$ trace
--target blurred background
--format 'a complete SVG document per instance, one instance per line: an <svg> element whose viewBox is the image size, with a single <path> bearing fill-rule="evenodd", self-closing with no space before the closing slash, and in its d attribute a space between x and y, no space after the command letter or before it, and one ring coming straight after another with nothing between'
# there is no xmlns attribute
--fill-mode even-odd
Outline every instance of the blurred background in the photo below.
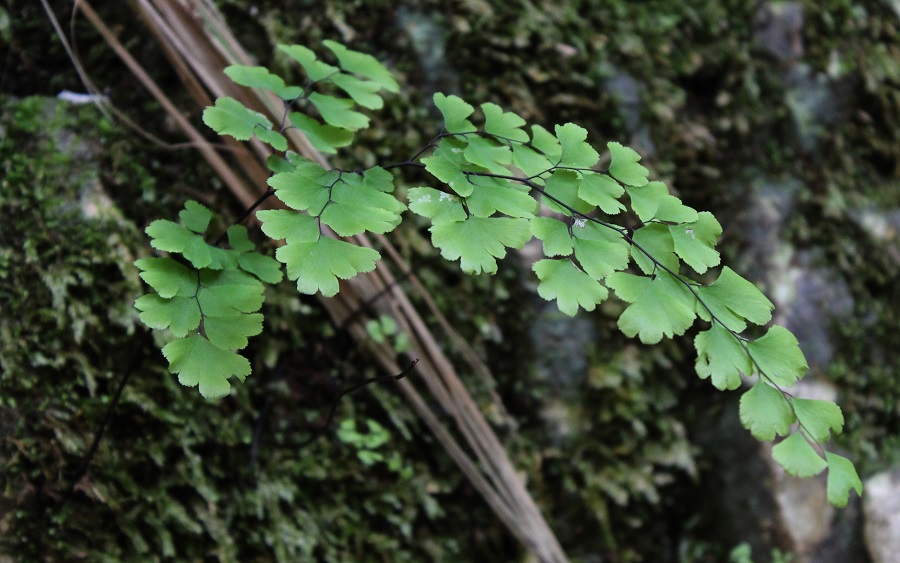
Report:
<svg viewBox="0 0 900 563"><path fill-rule="evenodd" d="M412 219L390 236L442 313L490 368L491 380L460 373L571 561L587 562L897 562L900 551L900 30L900 1L770 2L482 1L437 2L216 0L170 4L213 8L257 62L298 81L300 72L275 52L278 43L300 43L321 52L321 40L333 39L380 59L395 73L402 89L336 161L349 168L406 160L441 129L432 93L454 93L474 104L490 101L546 127L571 121L587 128L593 145L615 139L638 150L656 178L695 209L712 211L723 225L722 262L758 284L776 305L775 321L795 332L812 368L797 393L839 402L847 424L831 447L854 460L868 490L842 511L826 505L824 479L791 480L773 466L768 449L740 427L736 393L721 393L695 376L693 333L649 347L623 337L614 324L623 304L610 300L593 313L567 318L537 296L527 253L510 254L496 276L467 277L431 249L427 226ZM335 423L320 441L299 451L295 447L320 427L340 389L383 373L364 344L330 318L320 301L284 284L267 292L266 329L247 349L255 372L223 401L209 402L174 381L131 305L144 290L132 261L152 253L142 229L156 218L173 218L186 199L198 200L218 212L225 227L244 209L227 185L187 141L177 125L86 18L62 0L48 3L101 96L128 119L64 92L88 93L40 1L7 0L0 5L0 462L0 561L529 561L531 556L498 519L391 383L371 386L340 403ZM93 9L190 122L209 138L185 78L166 56L171 47L146 25L142 2L96 2ZM123 376L133 373L86 474L78 470ZM405 344L383 327L369 332L401 349ZM428 178L405 172L400 191ZM452 361L462 353L445 342Z"/></svg>

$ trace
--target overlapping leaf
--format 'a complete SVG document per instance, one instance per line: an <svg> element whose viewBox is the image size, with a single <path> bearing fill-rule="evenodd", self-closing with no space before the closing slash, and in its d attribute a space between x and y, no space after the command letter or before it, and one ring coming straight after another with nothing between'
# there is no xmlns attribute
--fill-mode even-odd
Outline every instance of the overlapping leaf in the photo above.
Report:
<svg viewBox="0 0 900 563"><path fill-rule="evenodd" d="M682 224L669 226L670 231L674 245L674 251L679 257L699 274L703 274L711 267L717 266L721 260L719 254L715 249L716 242L722 233L722 227L710 212L700 212L696 221Z"/></svg>
<svg viewBox="0 0 900 563"><path fill-rule="evenodd" d="M373 56L348 49L340 43L330 40L326 40L322 43L337 56L341 69L360 76L374 82L387 91L394 93L399 92L399 85L388 70Z"/></svg>
<svg viewBox="0 0 900 563"><path fill-rule="evenodd" d="M249 140L255 135L262 141L268 143L278 150L286 150L288 141L278 132L272 130L272 123L261 113L248 109L235 99L228 97L217 98L215 105L205 108L202 118L205 124L221 135L228 135L243 141Z"/></svg>
<svg viewBox="0 0 900 563"><path fill-rule="evenodd" d="M560 221L549 217L535 217L530 224L531 231L533 235L542 241L545 256L569 256L574 250L573 237L567 225Z"/></svg>
<svg viewBox="0 0 900 563"><path fill-rule="evenodd" d="M230 391L229 377L235 376L242 381L250 374L251 368L247 359L231 351L216 346L202 336L196 335L191 337L172 341L163 348L162 353L169 362L169 371L174 374L178 374L180 384L187 386L199 386L200 394L209 399L217 399L227 396Z"/></svg>
<svg viewBox="0 0 900 563"><path fill-rule="evenodd" d="M618 198L625 193L624 188L617 182L609 176L604 174L589 172L581 172L582 181L579 187L578 194L581 199L590 204L597 206L606 214L613 215L625 210L625 206L620 202Z"/></svg>
<svg viewBox="0 0 900 563"><path fill-rule="evenodd" d="M760 370L775 383L786 386L791 386L802 377L808 369L808 365L803 353L799 347L796 337L786 328L776 325L769 328L764 336L748 344L748 348L753 359Z"/></svg>
<svg viewBox="0 0 900 563"><path fill-rule="evenodd" d="M863 491L863 485L855 468L852 462L846 458L829 452L825 452L826 460L828 468L827 489L827 494L829 502L838 507L846 507L849 500L849 492L851 489L856 491L858 495L862 495Z"/></svg>
<svg viewBox="0 0 900 563"><path fill-rule="evenodd" d="M530 195L509 182L502 180L493 179L492 185L481 185L476 177L475 182L476 188L466 200L469 211L474 215L480 217L489 217L497 212L511 217L524 218L530 218L534 216L538 206L537 201Z"/></svg>
<svg viewBox="0 0 900 563"><path fill-rule="evenodd" d="M435 106L439 109L443 116L446 130L451 133L463 133L474 132L478 129L468 119L474 112L474 107L455 95L446 96L441 93L435 93L433 99Z"/></svg>
<svg viewBox="0 0 900 563"><path fill-rule="evenodd" d="M790 430L791 424L795 422L796 418L785 396L779 391L760 378L753 387L741 396L739 409L740 419L744 427L748 429L758 440L773 440L776 435L787 435Z"/></svg>
<svg viewBox="0 0 900 563"><path fill-rule="evenodd" d="M189 297L194 295L196 291L198 280L196 272L168 257L143 258L134 263L141 271L140 277L155 290L160 297L171 298L176 296Z"/></svg>
<svg viewBox="0 0 900 563"><path fill-rule="evenodd" d="M587 131L583 128L572 123L568 123L564 125L557 125L555 129L557 138L561 148L561 159L559 164L562 166L578 168L589 168L595 165L599 159L599 155L595 149L585 142L587 135Z"/></svg>
<svg viewBox="0 0 900 563"><path fill-rule="evenodd" d="M637 266L646 274L650 275L656 272L659 264L672 272L678 273L680 261L674 251L674 241L668 227L659 223L651 223L635 231L631 238L634 244L632 255Z"/></svg>
<svg viewBox="0 0 900 563"><path fill-rule="evenodd" d="M570 170L560 169L553 172L545 181L543 204L552 211L569 215L573 212L584 214L590 213L595 207L578 196L582 182L582 177L578 172Z"/></svg>
<svg viewBox="0 0 900 563"><path fill-rule="evenodd" d="M505 256L507 248L521 248L530 237L529 225L527 219L511 218L485 218L472 216L463 221L441 223L430 227L433 245L441 250L441 255L449 261L461 260L462 271L475 274L483 272L496 274L497 268L496 260Z"/></svg>
<svg viewBox="0 0 900 563"><path fill-rule="evenodd" d="M478 136L470 136L467 140L468 144L463 154L467 162L483 168L485 170L495 174L504 174L508 172L505 166L512 163L512 153L510 147L484 137Z"/></svg>
<svg viewBox="0 0 900 563"><path fill-rule="evenodd" d="M302 88L295 86L287 86L282 78L270 72L267 68L259 66L236 65L232 65L224 69L225 74L236 83L244 86L258 88L268 90L284 100L292 100L300 96L303 92Z"/></svg>
<svg viewBox="0 0 900 563"><path fill-rule="evenodd" d="M630 337L638 336L644 344L657 344L664 336L671 337L682 334L693 324L695 316L692 306L692 296L667 274L658 275L653 279L621 272L615 272L606 277L606 285L615 292L618 297L630 304L620 316L618 324L623 333Z"/></svg>
<svg viewBox="0 0 900 563"><path fill-rule="evenodd" d="M525 120L516 114L511 112L504 112L498 105L491 103L485 103L480 106L485 117L484 131L489 134L505 139L526 143L529 141L529 135L521 128L526 124Z"/></svg>
<svg viewBox="0 0 900 563"><path fill-rule="evenodd" d="M188 297L179 297L163 298L156 294L147 294L135 300L135 307L141 311L140 320L147 326L156 330L164 330L169 329L175 337L183 337L197 329L202 318L200 309L196 299L192 296Z"/></svg>
<svg viewBox="0 0 900 563"><path fill-rule="evenodd" d="M740 374L751 375L753 367L751 360L747 353L736 338L719 324L715 322L710 329L699 333L695 338L695 345L697 352L696 370L701 379L712 378L713 385L720 390L730 390L737 389L741 383Z"/></svg>
<svg viewBox="0 0 900 563"><path fill-rule="evenodd" d="M285 53L299 63L303 68L311 82L318 82L330 77L340 72L338 68L318 60L316 54L311 50L305 47L298 45L278 45L279 50Z"/></svg>
<svg viewBox="0 0 900 563"><path fill-rule="evenodd" d="M325 122L335 127L351 130L356 130L366 128L369 123L369 118L365 115L357 111L353 110L354 104L352 100L322 94L317 92L313 92L307 98L317 109Z"/></svg>
<svg viewBox="0 0 900 563"><path fill-rule="evenodd" d="M408 189L409 208L414 212L430 219L435 224L463 221L467 216L459 198L453 195L430 188L424 187L418 187Z"/></svg>
<svg viewBox="0 0 900 563"><path fill-rule="evenodd" d="M314 147L321 152L329 154L335 154L338 148L347 146L351 144L355 135L352 130L333 126L321 123L315 119L299 112L291 112L288 117L292 124L300 130Z"/></svg>
<svg viewBox="0 0 900 563"><path fill-rule="evenodd" d="M588 311L593 311L595 306L607 298L609 292L598 281L580 269L570 259L542 259L534 264L533 269L540 281L538 292L541 297L547 300L556 300L560 311L570 316L574 316L580 307Z"/></svg>
<svg viewBox="0 0 900 563"><path fill-rule="evenodd" d="M371 170L362 175L354 174L344 174L339 182L330 191L328 203L320 215L322 222L331 227L339 236L350 236L367 231L380 234L393 230L401 221L400 213L407 207L388 193L393 188L392 177L387 174L389 188L377 182L385 180L382 175Z"/></svg>
<svg viewBox="0 0 900 563"><path fill-rule="evenodd" d="M798 420L813 439L821 443L827 442L832 431L837 434L842 430L844 419L840 407L829 401L809 399L793 398L792 403Z"/></svg>
<svg viewBox="0 0 900 563"><path fill-rule="evenodd" d="M601 280L613 272L625 269L629 261L629 246L619 233L591 221L576 221L572 228L572 232L574 236L574 245L575 255L582 269L594 279Z"/></svg>
<svg viewBox="0 0 900 563"><path fill-rule="evenodd" d="M296 164L293 170L276 174L269 178L268 183L276 192L276 197L293 209L300 210L306 210L313 215L320 214L329 200L329 189L337 180L339 176L336 172L324 170L321 166L310 161L305 161Z"/></svg>
<svg viewBox="0 0 900 563"><path fill-rule="evenodd" d="M455 138L445 138L440 143L437 149L428 157L421 159L427 171L439 180L445 183L456 193L463 198L472 194L475 185L463 171L476 169L477 167L469 163L464 156L466 142Z"/></svg>
<svg viewBox="0 0 900 563"><path fill-rule="evenodd" d="M288 279L297 281L298 292L306 294L314 294L319 291L326 298L336 295L339 289L339 279L349 279L360 273L372 271L381 255L373 249L357 246L348 242L323 236L314 242L308 242L288 244L276 250L276 258L287 266Z"/></svg>
<svg viewBox="0 0 900 563"><path fill-rule="evenodd" d="M696 211L682 203L680 199L670 194L667 187L664 183L655 181L638 186L629 185L624 181L625 187L631 201L632 210L636 213L641 221L648 222L653 220L671 223L690 223L698 220L698 215Z"/></svg>
<svg viewBox="0 0 900 563"><path fill-rule="evenodd" d="M711 320L710 313L728 328L736 332L741 332L747 327L746 321L761 325L767 323L771 318L771 314L774 306L762 293L756 286L736 273L730 268L726 266L722 270L716 282L707 286L697 288L698 295L706 306L702 306L698 303L697 313L704 320Z"/></svg>
<svg viewBox="0 0 900 563"><path fill-rule="evenodd" d="M795 432L773 447L772 456L785 470L788 474L798 477L811 477L818 474L827 467L827 463L815 450L800 432Z"/></svg>
<svg viewBox="0 0 900 563"><path fill-rule="evenodd" d="M646 185L649 172L646 168L638 163L641 158L639 154L629 147L625 147L616 142L609 142L607 146L611 154L611 163L609 169L609 173L615 178L624 184L637 187Z"/></svg>

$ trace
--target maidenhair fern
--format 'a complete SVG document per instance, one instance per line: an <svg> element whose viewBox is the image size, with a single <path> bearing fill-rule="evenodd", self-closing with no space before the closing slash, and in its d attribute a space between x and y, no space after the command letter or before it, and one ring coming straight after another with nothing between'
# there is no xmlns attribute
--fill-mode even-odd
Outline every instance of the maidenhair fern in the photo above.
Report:
<svg viewBox="0 0 900 563"><path fill-rule="evenodd" d="M812 476L828 467L828 498L834 505L845 506L851 489L861 492L862 486L852 462L822 448L832 433L840 433L844 416L832 402L797 398L787 391L809 368L795 337L784 326L771 326L756 340L745 335L749 325L768 325L774 305L751 283L726 266L710 284L693 279L721 263L715 245L723 229L712 214L687 207L660 182L652 181L637 152L616 142L607 142L608 165L587 141L587 131L572 122L547 130L491 103L481 104L478 118L474 107L458 97L437 93L433 99L444 120L443 130L411 160L361 170L327 169L287 149L286 130L300 130L317 150L332 154L351 143L355 131L367 127L370 119L360 110L382 108L381 92L397 92L398 84L375 58L325 41L337 64L322 62L313 51L299 45L278 48L301 65L308 81L304 86L290 85L264 67L232 66L224 71L238 84L271 92L285 103L280 125L231 98L221 98L204 112L204 121L217 132L243 141L255 137L278 152L269 158L271 192L287 208L256 212L266 236L283 242L272 258L256 253L244 227L236 224L227 230L228 250L203 239L212 214L204 206L188 201L178 223L159 219L146 228L153 247L169 256L138 260L141 276L154 291L135 302L143 322L153 329L168 330L172 338L162 351L182 385L197 385L204 398L227 396L232 375L242 381L250 372L250 363L236 352L262 330L263 283L281 282L280 262L301 293L334 296L341 280L375 269L380 253L335 237L390 232L400 224L406 209L429 220L432 243L447 260L458 261L463 272L495 274L499 259L537 237L546 256L533 265L540 297L555 301L562 312L574 316L580 308L591 311L613 293L627 305L617 321L622 332L649 345L686 332L699 319L705 326L695 337L697 374L722 390L739 388L742 375L757 379L740 400L740 419L757 439L768 441L783 437L773 448L773 456L791 475ZM406 204L395 198L393 169L421 167L436 180L432 185L408 188Z"/></svg>

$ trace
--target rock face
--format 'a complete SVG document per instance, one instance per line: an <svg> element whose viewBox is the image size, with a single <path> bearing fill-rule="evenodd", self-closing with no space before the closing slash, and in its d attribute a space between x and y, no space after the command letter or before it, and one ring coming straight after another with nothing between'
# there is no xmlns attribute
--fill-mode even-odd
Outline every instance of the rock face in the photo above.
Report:
<svg viewBox="0 0 900 563"><path fill-rule="evenodd" d="M876 474L865 482L865 495L863 506L865 521L864 527L865 543L873 563L895 563L900 561L900 467L893 470Z"/></svg>

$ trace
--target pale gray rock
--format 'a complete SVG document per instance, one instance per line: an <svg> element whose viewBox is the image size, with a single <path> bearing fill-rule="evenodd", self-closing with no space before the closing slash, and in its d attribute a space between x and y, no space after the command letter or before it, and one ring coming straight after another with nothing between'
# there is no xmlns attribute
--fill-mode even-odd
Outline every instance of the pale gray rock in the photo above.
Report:
<svg viewBox="0 0 900 563"><path fill-rule="evenodd" d="M865 490L865 495L863 503L865 521L864 525L865 543L873 563L900 563L900 466L890 471L885 471L867 479L864 484Z"/></svg>

